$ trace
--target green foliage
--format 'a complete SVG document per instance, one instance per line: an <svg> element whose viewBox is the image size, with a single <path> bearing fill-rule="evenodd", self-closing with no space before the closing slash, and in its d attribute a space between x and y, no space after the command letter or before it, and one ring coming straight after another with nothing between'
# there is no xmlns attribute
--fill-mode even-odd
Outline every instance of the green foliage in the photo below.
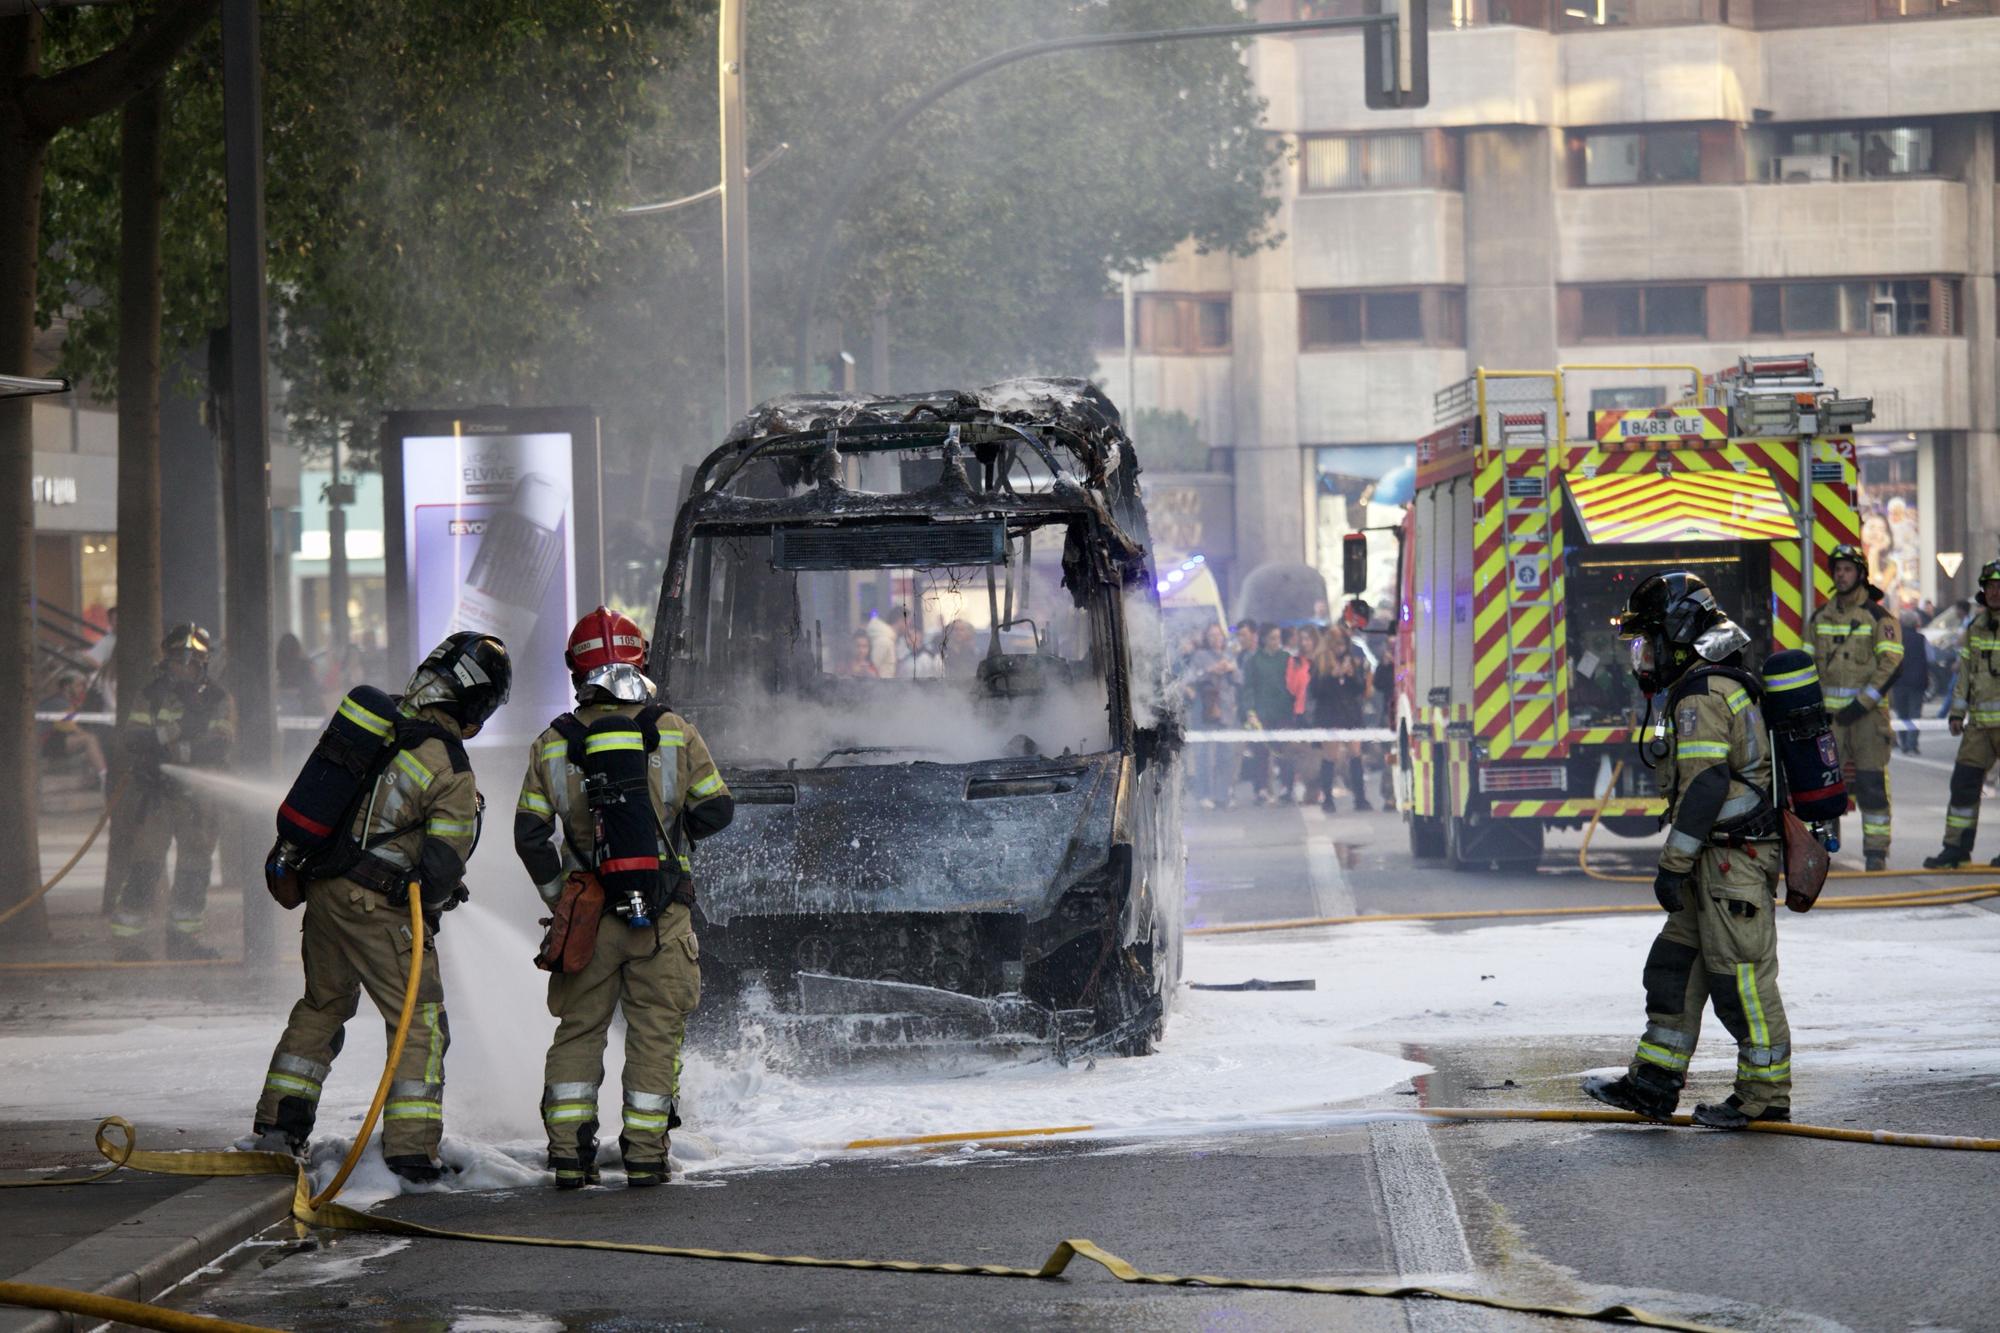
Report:
<svg viewBox="0 0 2000 1333"><path fill-rule="evenodd" d="M640 483L609 488L613 523L665 519L676 464L700 456L723 428L718 209L709 203L659 217L619 219L618 207L704 190L717 179L714 0L269 0L265 8L267 193L275 361L298 436L309 443L387 408L475 403L583 403L605 409L610 468ZM819 305L859 354L875 309L891 316L891 390L986 381L1017 372L1087 373L1093 306L1120 273L1142 269L1184 241L1240 253L1266 241L1278 144L1258 127L1263 112L1235 43L1207 41L1039 57L980 79L919 116L877 165L849 211ZM1004 48L1073 32L1187 27L1243 20L1231 0L749 0L746 62L752 163L784 141L792 148L750 187L758 396L790 388L791 323L805 257L849 154L897 107L944 74ZM173 73L165 214L167 346L195 347L224 320L222 152L217 40L211 30ZM42 309L74 308L65 368L113 388L117 124L109 117L56 142L50 165ZM52 66L102 48L131 19L112 7L59 10L50 21Z"/></svg>
<svg viewBox="0 0 2000 1333"><path fill-rule="evenodd" d="M287 410L309 440L390 405L531 400L546 346L589 337L588 294L605 276L598 230L604 191L618 185L628 138L654 114L647 87L680 24L681 7L634 0L278 0L265 8L267 221L275 367L285 383ZM117 118L107 116L51 145L41 302L44 321L66 305L74 310L64 368L114 393L117 240ZM212 27L172 75L166 180L166 345L196 349L226 318L219 38ZM111 10L67 10L49 20L52 67L102 50L130 18Z"/></svg>
<svg viewBox="0 0 2000 1333"><path fill-rule="evenodd" d="M1209 471L1209 447L1200 439L1198 423L1182 411L1145 408L1132 413L1128 430L1144 466L1150 471L1176 473Z"/></svg>

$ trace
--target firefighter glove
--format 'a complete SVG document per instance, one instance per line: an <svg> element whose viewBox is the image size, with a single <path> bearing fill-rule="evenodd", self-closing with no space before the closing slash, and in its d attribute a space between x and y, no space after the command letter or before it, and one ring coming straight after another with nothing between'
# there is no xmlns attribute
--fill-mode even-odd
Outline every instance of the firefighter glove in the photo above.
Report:
<svg viewBox="0 0 2000 1333"><path fill-rule="evenodd" d="M1962 735L1964 725L1964 718L1960 716L1951 716L1948 720L1948 728L1951 735L1955 737Z"/></svg>
<svg viewBox="0 0 2000 1333"><path fill-rule="evenodd" d="M1684 894L1691 881L1691 876L1685 873L1674 871L1662 867L1657 870L1653 886L1656 898L1663 910L1671 913L1680 911L1685 904Z"/></svg>
<svg viewBox="0 0 2000 1333"><path fill-rule="evenodd" d="M1857 699L1848 702L1837 714L1835 720L1844 725L1851 725L1866 716L1867 708Z"/></svg>

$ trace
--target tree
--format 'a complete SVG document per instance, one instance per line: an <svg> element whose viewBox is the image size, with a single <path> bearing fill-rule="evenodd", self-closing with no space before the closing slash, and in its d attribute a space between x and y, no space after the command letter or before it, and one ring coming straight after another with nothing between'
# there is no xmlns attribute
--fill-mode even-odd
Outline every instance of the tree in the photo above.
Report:
<svg viewBox="0 0 2000 1333"><path fill-rule="evenodd" d="M37 12L0 19L0 366L26 368L35 328L42 182L49 143L60 131L99 118L156 81L213 13L216 0L179 0L151 10L124 39L90 59L46 72L42 66L43 21ZM0 618L0 695L13 715L0 726L0 777L25 796L0 811L0 906L18 901L37 886L40 860L35 818L36 762L32 708L34 679L32 444L28 403L0 399L0 532L0 585L17 588L18 603ZM46 929L38 910L26 919L30 933Z"/></svg>
<svg viewBox="0 0 2000 1333"><path fill-rule="evenodd" d="M1141 270L1189 239L1201 248L1243 252L1268 241L1280 144L1260 128L1263 108L1236 46L1218 41L1058 55L1024 63L965 87L921 115L885 156L847 216L819 308L856 348L879 310L888 310L893 383L866 387L893 390L987 381L1018 372L1088 373L1094 309L1121 273ZM791 148L750 186L756 396L788 390L795 288L833 183L854 149L917 90L977 58L1023 43L1078 31L1165 29L1242 21L1230 0L823 0L749 0L746 61L752 162L786 142ZM723 429L717 210L704 206L627 222L603 255L606 279L589 293L591 338L546 352L541 379L609 409L606 433L645 484L606 490L614 500L649 495L650 510L625 516L661 541L673 499L655 478L711 448ZM715 183L715 77L706 62L692 59L666 72L658 129L631 146L633 201L676 197ZM713 17L689 42L696 52L713 49Z"/></svg>
<svg viewBox="0 0 2000 1333"><path fill-rule="evenodd" d="M315 445L387 408L475 402L586 403L604 410L612 483L607 527L633 546L662 540L678 464L709 448L722 429L716 210L696 207L663 219L618 220L619 206L704 189L716 180L713 4L651 5L632 0L463 0L288 0L267 25L269 220L276 357L296 438ZM1184 242L1241 252L1266 240L1277 148L1236 47L1207 42L1058 56L1023 64L957 93L916 120L851 211L821 308L857 340L880 307L890 310L895 385L902 389L1036 371L1087 372L1093 308L1118 273L1142 268ZM1231 0L749 0L751 160L788 141L792 150L752 186L759 396L787 388L794 288L831 182L868 132L930 79L988 53L1063 32L1193 26L1241 20ZM186 345L220 322L219 106L204 41L169 82L164 325L168 346ZM115 160L115 145L78 136L50 192L50 234L67 238L42 284L48 311L106 286L113 269L97 187ZM114 379L110 313L88 303L72 311L65 366Z"/></svg>

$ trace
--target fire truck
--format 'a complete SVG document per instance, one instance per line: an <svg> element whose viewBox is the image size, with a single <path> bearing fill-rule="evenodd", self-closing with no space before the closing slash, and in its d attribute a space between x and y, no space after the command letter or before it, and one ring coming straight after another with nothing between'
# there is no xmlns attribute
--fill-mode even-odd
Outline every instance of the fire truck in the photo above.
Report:
<svg viewBox="0 0 2000 1333"><path fill-rule="evenodd" d="M1823 556L1837 543L1858 541L1853 428L1873 418L1870 399L1839 397L1810 355L1743 357L1727 371L1705 376L1695 366L1577 365L1548 370L1485 370L1435 395L1437 429L1417 443L1417 488L1400 530L1396 695L1397 794L1414 854L1461 870L1534 863L1541 855L1545 829L1579 826L1598 812L1611 832L1641 837L1655 830L1665 806L1648 766L1626 760L1651 708L1627 666L1615 624L1633 586L1654 572L1681 567L1699 574L1752 636L1751 657L1802 644L1807 617L1833 591ZM1602 371L1664 372L1685 385L1685 397L1669 406L1589 410L1585 438L1571 439L1565 411L1572 377Z"/></svg>

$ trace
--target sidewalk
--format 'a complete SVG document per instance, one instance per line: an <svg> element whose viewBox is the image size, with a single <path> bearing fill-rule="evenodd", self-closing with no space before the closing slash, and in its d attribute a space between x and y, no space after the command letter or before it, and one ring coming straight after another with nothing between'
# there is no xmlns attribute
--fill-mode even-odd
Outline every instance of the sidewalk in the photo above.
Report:
<svg viewBox="0 0 2000 1333"><path fill-rule="evenodd" d="M65 1188L0 1190L0 1280L54 1286L131 1300L150 1301L178 1281L289 1214L293 1183L285 1177L206 1179L122 1171L96 1183ZM104 1164L91 1140L93 1125L80 1122L19 1121L0 1125L0 1174L9 1180L90 1175ZM0 1333L36 1333L93 1326L99 1321L0 1305ZM196 1137L184 1132L149 1139L148 1147L169 1147Z"/></svg>
<svg viewBox="0 0 2000 1333"><path fill-rule="evenodd" d="M108 829L45 900L49 939L25 939L24 916L0 926L0 1065L10 1072L0 1096L0 1180L88 1177L105 1165L92 1140L99 1115L121 1113L138 1124L142 1148L221 1148L245 1130L240 1117L200 1094L205 1054L239 1022L255 1014L266 1027L296 986L295 963L281 960L273 969L92 967L113 957L103 914ZM121 1171L95 1184L0 1191L0 1280L34 1283L146 1301L288 1213L293 1182L282 1178L205 1179ZM101 797L70 782L50 781L40 799L41 880L54 874L89 834L103 809ZM209 899L207 939L231 957L241 950L242 894L218 885ZM70 1316L0 1305L0 1333L68 1329ZM69 1045L79 1036L99 1050L82 1077ZM297 954L290 934L280 938L280 955ZM177 1055L166 1032L189 1036Z"/></svg>

